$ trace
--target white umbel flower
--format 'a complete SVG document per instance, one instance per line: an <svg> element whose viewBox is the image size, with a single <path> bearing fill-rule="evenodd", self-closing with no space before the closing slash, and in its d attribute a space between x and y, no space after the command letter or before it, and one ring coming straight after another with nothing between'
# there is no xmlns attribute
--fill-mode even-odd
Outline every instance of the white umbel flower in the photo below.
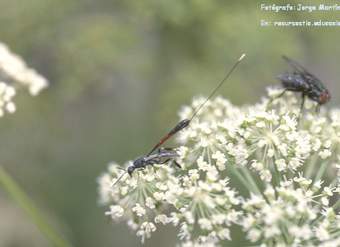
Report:
<svg viewBox="0 0 340 247"><path fill-rule="evenodd" d="M274 100L265 99L260 103L252 106L240 107L233 106L230 102L220 97L208 102L187 128L178 133L178 140L181 146L176 149L179 155L177 161L183 169L176 169L168 164L156 165L135 172L131 178L126 174L114 188L107 186L123 173L115 165L111 165L108 172L100 177L99 182L100 201L109 207L107 214L126 221L143 241L158 229L156 224L178 227L178 241L180 246L224 246L226 241L233 239L230 226L237 225L242 227L244 239L254 245L267 247L338 246L340 233L339 197L340 189L340 123L340 110L336 109L329 111L323 109L319 115L312 113L314 103L307 100L308 111L298 120L300 102L291 92L285 96ZM198 105L204 102L204 98L195 98L191 106L182 107L181 119L189 118ZM278 95L278 91L271 91L269 96Z"/></svg>

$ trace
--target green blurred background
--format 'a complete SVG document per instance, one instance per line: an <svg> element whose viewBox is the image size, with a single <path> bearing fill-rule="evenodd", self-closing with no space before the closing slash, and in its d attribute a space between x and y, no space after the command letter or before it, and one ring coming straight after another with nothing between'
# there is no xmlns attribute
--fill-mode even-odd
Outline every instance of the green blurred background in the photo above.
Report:
<svg viewBox="0 0 340 247"><path fill-rule="evenodd" d="M181 105L188 104L194 95L207 95L215 84L223 77L225 71L244 51L248 55L227 84L218 92L236 104L254 103L264 94L266 85L277 84L275 76L288 68L280 57L283 53L296 59L321 78L332 92L333 99L331 105L339 103L339 83L340 28L264 28L259 25L261 19L273 20L322 19L336 19L336 13L321 14L283 13L264 13L259 10L260 1L164 0L124 1L104 0L100 1L36 0L29 1L11 0L0 0L0 39L26 60L28 64L49 79L51 86L35 99L23 93L17 97L18 110L16 114L3 118L0 124L0 162L35 201L55 227L60 229L75 246L141 246L138 238L123 224L112 224L104 214L104 208L98 207L96 178L106 169L107 163L113 160L122 163L148 151L161 135L176 123L178 118L176 113ZM0 234L0 246L49 246L38 231L4 193L0 191L0 232L14 236L5 243ZM175 246L176 232L163 229L146 242L145 246ZM241 246L235 239L234 246Z"/></svg>

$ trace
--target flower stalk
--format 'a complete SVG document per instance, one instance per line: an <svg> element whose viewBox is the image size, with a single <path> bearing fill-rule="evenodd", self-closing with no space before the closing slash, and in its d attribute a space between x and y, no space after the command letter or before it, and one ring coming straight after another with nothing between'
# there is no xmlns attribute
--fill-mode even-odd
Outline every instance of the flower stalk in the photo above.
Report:
<svg viewBox="0 0 340 247"><path fill-rule="evenodd" d="M0 164L0 183L3 188L8 194L16 203L20 208L24 210L29 217L44 235L48 239L52 246L59 247L70 247L72 246L67 240L62 237L50 226L37 208L32 201L23 191L10 175L6 172L4 168Z"/></svg>

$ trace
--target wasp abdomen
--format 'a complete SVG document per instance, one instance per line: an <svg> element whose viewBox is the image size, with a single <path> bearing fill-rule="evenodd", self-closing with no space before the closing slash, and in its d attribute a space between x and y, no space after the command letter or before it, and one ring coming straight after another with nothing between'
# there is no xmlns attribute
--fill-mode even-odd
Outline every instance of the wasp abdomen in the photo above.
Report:
<svg viewBox="0 0 340 247"><path fill-rule="evenodd" d="M185 128L190 124L190 120L189 119L185 119L181 121L170 131L170 133L171 135L176 133Z"/></svg>

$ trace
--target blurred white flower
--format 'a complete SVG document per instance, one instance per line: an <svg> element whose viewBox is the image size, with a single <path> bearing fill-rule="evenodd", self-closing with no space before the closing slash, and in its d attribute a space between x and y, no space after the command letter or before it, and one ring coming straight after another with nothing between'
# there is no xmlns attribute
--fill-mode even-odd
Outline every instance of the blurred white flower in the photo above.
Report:
<svg viewBox="0 0 340 247"><path fill-rule="evenodd" d="M27 88L31 95L35 96L42 90L48 86L48 81L44 77L40 75L34 70L26 65L22 58L15 54L10 51L8 47L4 44L0 42L0 117L6 113L14 113L16 110L16 106L13 100L19 88L23 87Z"/></svg>
<svg viewBox="0 0 340 247"><path fill-rule="evenodd" d="M156 231L156 226L151 222L143 222L141 225L140 229L137 232L137 236L139 236L141 237L141 241L144 242L145 240L145 238L149 238L150 237L152 232Z"/></svg>
<svg viewBox="0 0 340 247"><path fill-rule="evenodd" d="M44 77L40 75L33 69L28 67L21 57L11 52L8 47L4 44L0 42L0 70L2 74L8 78L28 88L31 95L37 95L43 89L48 86L48 81Z"/></svg>
<svg viewBox="0 0 340 247"><path fill-rule="evenodd" d="M111 215L112 218L115 219L122 217L124 213L124 209L121 206L117 205L112 205L114 206L110 206L110 210L105 213L107 215Z"/></svg>
<svg viewBox="0 0 340 247"><path fill-rule="evenodd" d="M14 113L16 109L16 107L13 101L13 97L16 95L16 91L14 87L10 86L3 82L0 82L0 117L4 115L5 112L12 113Z"/></svg>

